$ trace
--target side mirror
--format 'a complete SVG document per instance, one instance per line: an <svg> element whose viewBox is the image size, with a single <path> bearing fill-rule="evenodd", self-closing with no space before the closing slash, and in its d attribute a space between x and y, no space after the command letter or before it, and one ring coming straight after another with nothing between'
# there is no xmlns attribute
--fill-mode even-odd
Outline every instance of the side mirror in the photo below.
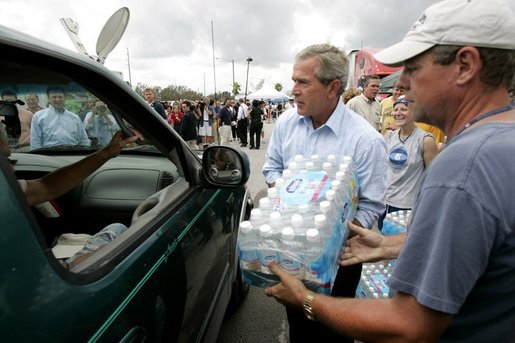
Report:
<svg viewBox="0 0 515 343"><path fill-rule="evenodd" d="M229 187L231 188L241 186L247 182L250 175L250 162L246 154L230 147L224 146L210 146L204 152L202 158L203 171L204 177L208 183L214 186Z"/></svg>

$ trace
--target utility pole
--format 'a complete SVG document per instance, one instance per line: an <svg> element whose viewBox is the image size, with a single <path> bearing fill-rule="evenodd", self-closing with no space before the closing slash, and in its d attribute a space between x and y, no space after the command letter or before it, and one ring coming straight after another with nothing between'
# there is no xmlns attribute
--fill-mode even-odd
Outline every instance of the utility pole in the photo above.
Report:
<svg viewBox="0 0 515 343"><path fill-rule="evenodd" d="M246 60L248 64L247 67L246 83L245 90L245 101L248 99L246 98L247 94L248 80L249 68L250 62L254 60L250 57L248 58L246 59L248 60Z"/></svg>
<svg viewBox="0 0 515 343"><path fill-rule="evenodd" d="M127 46L127 60L128 66L129 80L129 84L132 88L131 70L130 65L129 51L129 49Z"/></svg>
<svg viewBox="0 0 515 343"><path fill-rule="evenodd" d="M214 83L214 94L215 98L217 97L216 84L216 72L215 57L214 38L213 21L211 21L211 25L212 41L212 53L213 65Z"/></svg>

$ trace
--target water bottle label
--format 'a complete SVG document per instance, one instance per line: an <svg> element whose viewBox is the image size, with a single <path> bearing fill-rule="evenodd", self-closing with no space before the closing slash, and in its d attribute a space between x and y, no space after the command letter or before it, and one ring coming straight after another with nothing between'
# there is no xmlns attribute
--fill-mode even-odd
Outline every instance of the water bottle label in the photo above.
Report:
<svg viewBox="0 0 515 343"><path fill-rule="evenodd" d="M277 251L275 250L268 250L264 249L262 250L261 250L258 256L259 256L259 261L261 265L261 270L263 273L272 274L272 273L268 267L269 264L274 261L277 263L279 262L279 255Z"/></svg>
<svg viewBox="0 0 515 343"><path fill-rule="evenodd" d="M300 262L294 257L296 256L292 256L289 254L283 254L285 253L281 254L281 259L280 264L283 269L288 273L295 276L300 277L301 272L302 270L302 266Z"/></svg>
<svg viewBox="0 0 515 343"><path fill-rule="evenodd" d="M284 203L288 205L299 205L317 201L319 199L324 196L326 191L331 188L331 181L325 173L321 171L303 171L284 185L280 190L280 196Z"/></svg>

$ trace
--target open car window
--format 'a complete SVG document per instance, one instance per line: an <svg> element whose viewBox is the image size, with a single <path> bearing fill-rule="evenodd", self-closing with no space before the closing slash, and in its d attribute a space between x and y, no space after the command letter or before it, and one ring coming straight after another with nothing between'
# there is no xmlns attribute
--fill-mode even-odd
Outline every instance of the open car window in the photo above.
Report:
<svg viewBox="0 0 515 343"><path fill-rule="evenodd" d="M126 134L131 134L131 129L137 130L144 139L125 147L119 156L107 162L79 185L53 201L36 206L31 209L39 225L33 229L43 238L42 250L51 249L52 254L63 268L79 273L96 273L100 276L110 270L141 243L152 231L157 229L156 223L163 219L188 191L190 185L184 175L186 169L184 160L173 146L164 144L153 132L145 127L144 120L136 121L135 116L151 116L150 109L127 105L123 96L108 91L101 82L90 77L86 71L63 64L42 62L37 59L23 61L0 57L0 92L3 100L19 100L16 106L18 114L14 116L0 112L0 120L6 129L12 154L11 159L16 160L16 176L20 181L40 178L58 169L71 164L108 145L114 133L120 130ZM75 255L98 247L87 256L79 258Z"/></svg>

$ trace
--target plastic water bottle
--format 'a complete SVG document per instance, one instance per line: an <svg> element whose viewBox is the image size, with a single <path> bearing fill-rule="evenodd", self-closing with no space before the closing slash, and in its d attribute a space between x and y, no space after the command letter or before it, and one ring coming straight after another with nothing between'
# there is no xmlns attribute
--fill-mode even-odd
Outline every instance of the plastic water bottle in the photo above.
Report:
<svg viewBox="0 0 515 343"><path fill-rule="evenodd" d="M250 219L249 219L253 226L253 227L258 228L262 225L266 223L266 217L264 217L262 212L261 209L257 208L253 208L255 209L252 209L250 215Z"/></svg>
<svg viewBox="0 0 515 343"><path fill-rule="evenodd" d="M303 261L305 266L305 279L311 281L317 282L321 282L321 275L318 275L324 266L323 263L323 244L320 236L320 232L316 228L311 228L306 231L306 245L304 251Z"/></svg>
<svg viewBox="0 0 515 343"><path fill-rule="evenodd" d="M294 156L294 160L299 166L303 164L303 162L305 162L304 156L299 154Z"/></svg>
<svg viewBox="0 0 515 343"><path fill-rule="evenodd" d="M257 271L261 270L257 249L257 238L256 233L252 225L249 221L244 221L240 223L240 228L238 238L238 244L239 250L240 262L242 269L246 270Z"/></svg>
<svg viewBox="0 0 515 343"><path fill-rule="evenodd" d="M270 213L269 218L269 224L271 227L273 231L273 233L278 233L281 229L283 225L282 220L282 215L280 212L274 211Z"/></svg>
<svg viewBox="0 0 515 343"><path fill-rule="evenodd" d="M320 155L314 154L310 156L310 160L313 164L314 166L314 170L321 170L321 159Z"/></svg>
<svg viewBox="0 0 515 343"><path fill-rule="evenodd" d="M285 183L285 179L282 177L279 178L275 180L275 184L274 187L278 190L282 189L281 188L284 184Z"/></svg>
<svg viewBox="0 0 515 343"><path fill-rule="evenodd" d="M268 197L264 197L260 199L259 200L259 208L261 211L263 217L265 218L270 215L270 214L272 211L272 205L270 200Z"/></svg>
<svg viewBox="0 0 515 343"><path fill-rule="evenodd" d="M290 179L293 175L293 171L290 169L286 169L284 170L283 170L282 174L282 178L286 181Z"/></svg>
<svg viewBox="0 0 515 343"><path fill-rule="evenodd" d="M309 161L305 163L305 169L309 171L313 171L317 169L316 168L314 162L310 161Z"/></svg>
<svg viewBox="0 0 515 343"><path fill-rule="evenodd" d="M300 167L297 162L293 161L291 161L288 166L288 169L292 171L292 175L294 175L298 173Z"/></svg>
<svg viewBox="0 0 515 343"><path fill-rule="evenodd" d="M301 260L299 253L303 248L301 243L295 240L295 235L294 231L292 227L284 227L281 232L281 243L280 264L283 269L288 273L300 279L303 275L303 270Z"/></svg>
<svg viewBox="0 0 515 343"><path fill-rule="evenodd" d="M331 162L324 162L322 165L322 170L328 175L331 180L334 179L335 175L335 171L336 173L334 166Z"/></svg>
<svg viewBox="0 0 515 343"><path fill-rule="evenodd" d="M274 239L274 235L271 225L265 224L260 226L259 231L260 236L261 240L258 246L258 256L262 273L268 274L272 274L268 266L272 262L279 263L280 258L278 248L277 240Z"/></svg>
<svg viewBox="0 0 515 343"><path fill-rule="evenodd" d="M267 189L267 197L269 198L271 205L271 211L280 211L282 210L282 206L280 198L278 189L275 187L271 187Z"/></svg>

